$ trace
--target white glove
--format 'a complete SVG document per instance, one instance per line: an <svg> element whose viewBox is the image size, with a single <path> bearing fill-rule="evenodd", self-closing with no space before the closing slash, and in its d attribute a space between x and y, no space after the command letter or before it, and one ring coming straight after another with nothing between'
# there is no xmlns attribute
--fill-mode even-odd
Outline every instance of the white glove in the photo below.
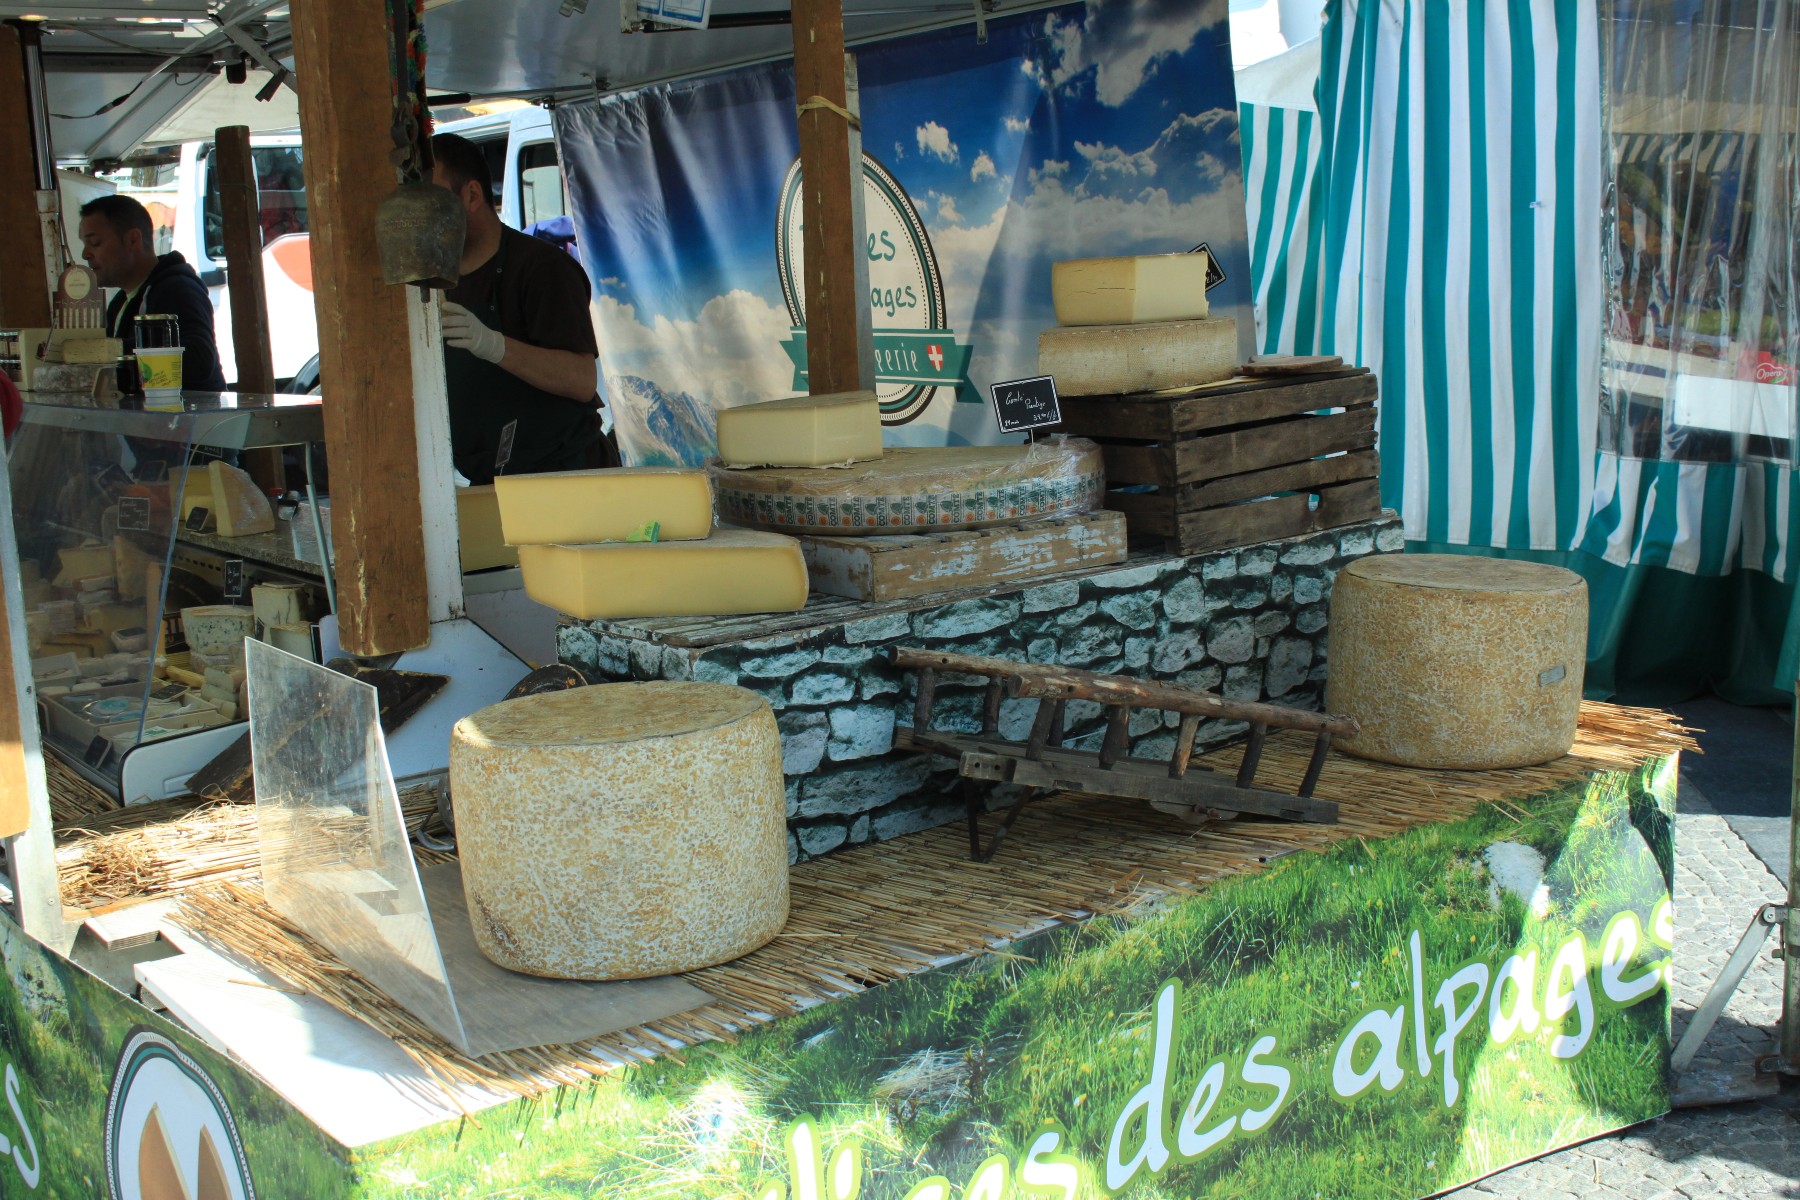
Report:
<svg viewBox="0 0 1800 1200"><path fill-rule="evenodd" d="M441 321L442 333L446 345L466 350L477 358L490 363L499 364L504 355L506 338L498 331L490 328L471 312L459 304L445 300L442 305Z"/></svg>

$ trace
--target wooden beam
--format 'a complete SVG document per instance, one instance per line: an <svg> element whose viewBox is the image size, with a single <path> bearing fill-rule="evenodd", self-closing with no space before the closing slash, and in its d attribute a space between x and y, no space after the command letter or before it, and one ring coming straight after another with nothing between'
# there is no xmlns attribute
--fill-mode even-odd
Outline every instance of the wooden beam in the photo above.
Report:
<svg viewBox="0 0 1800 1200"><path fill-rule="evenodd" d="M51 304L41 225L37 209L34 158L22 45L18 28L0 24L0 327L15 328L49 327L51 320Z"/></svg>
<svg viewBox="0 0 1800 1200"><path fill-rule="evenodd" d="M852 128L840 111L848 106L841 0L793 0L792 17L802 181L804 285L810 393L819 394L853 390L865 386L858 337L858 312L869 303L857 281L857 268L864 251L856 234L856 206L861 187L860 170L851 170Z"/></svg>
<svg viewBox="0 0 1800 1200"><path fill-rule="evenodd" d="M299 106L304 146L327 452L330 465L340 644L350 655L373 656L424 646L430 638L411 356L396 349L410 344L406 289L382 283L376 235L376 208L398 179L389 159L392 113L386 6L361 0L294 0L290 18L297 73L303 81Z"/></svg>
<svg viewBox="0 0 1800 1200"><path fill-rule="evenodd" d="M263 271L260 208L248 126L233 126L216 129L214 169L218 181L227 274L230 286L231 314L238 391L272 393L275 384Z"/></svg>

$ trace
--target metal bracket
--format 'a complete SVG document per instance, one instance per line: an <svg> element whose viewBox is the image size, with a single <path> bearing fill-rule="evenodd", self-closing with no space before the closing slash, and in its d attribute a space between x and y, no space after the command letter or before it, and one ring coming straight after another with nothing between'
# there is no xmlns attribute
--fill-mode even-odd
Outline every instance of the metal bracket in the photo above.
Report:
<svg viewBox="0 0 1800 1200"><path fill-rule="evenodd" d="M1673 1053L1670 1066L1678 1074L1688 1067L1752 964L1770 929L1784 923L1789 911L1786 905L1768 904L1760 908L1750 922L1736 947L1694 1015ZM1758 1071L1764 1070L1764 1059L1758 1059ZM1780 1055L1765 1056L1780 1062Z"/></svg>

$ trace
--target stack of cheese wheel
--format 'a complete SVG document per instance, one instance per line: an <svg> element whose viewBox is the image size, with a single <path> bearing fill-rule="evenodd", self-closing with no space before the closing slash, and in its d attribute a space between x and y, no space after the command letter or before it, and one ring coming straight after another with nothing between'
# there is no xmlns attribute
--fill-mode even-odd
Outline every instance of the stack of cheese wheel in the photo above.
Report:
<svg viewBox="0 0 1800 1200"><path fill-rule="evenodd" d="M1459 555L1399 554L1366 557L1341 570L1335 581L1329 614L1330 656L1325 709L1354 716L1362 726L1356 736L1336 738L1336 747L1358 756L1408 766L1438 768L1512 768L1539 764L1566 754L1574 743L1586 652L1587 600L1583 578L1566 569L1542 564Z"/></svg>
<svg viewBox="0 0 1800 1200"><path fill-rule="evenodd" d="M772 939L786 921L789 906L784 783L778 727L768 701L746 689L706 683L651 682L590 686L503 701L466 717L453 728L449 769L464 888L475 938L484 955L505 968L541 976L589 980L638 978L696 969L739 957Z"/></svg>
<svg viewBox="0 0 1800 1200"><path fill-rule="evenodd" d="M750 530L713 530L713 494L706 471L677 468L615 468L500 477L494 482L504 540L517 548L526 592L538 602L580 619L750 614L795 611L804 606L808 589L806 566L798 544L791 538Z"/></svg>
<svg viewBox="0 0 1800 1200"><path fill-rule="evenodd" d="M1206 290L1211 255L1202 250L1191 253L1074 260L1053 263L1052 289L1059 328L1044 331L1039 338L1039 372L1054 377L1058 394L1075 396L1135 393L1194 386L1231 378L1237 371L1238 351L1235 321L1209 318Z"/></svg>

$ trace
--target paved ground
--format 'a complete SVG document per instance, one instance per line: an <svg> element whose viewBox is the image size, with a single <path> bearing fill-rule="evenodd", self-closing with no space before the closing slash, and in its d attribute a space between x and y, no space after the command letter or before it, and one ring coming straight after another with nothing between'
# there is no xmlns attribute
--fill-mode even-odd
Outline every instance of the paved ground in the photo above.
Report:
<svg viewBox="0 0 1800 1200"><path fill-rule="evenodd" d="M1679 1038L1694 1007L1700 1002L1759 904L1783 897L1785 888L1765 863L1786 869L1788 786L1792 731L1786 715L1704 701L1682 707L1683 716L1708 729L1700 741L1713 755L1684 759L1677 833L1677 966L1675 980L1675 1036ZM1688 1110L1524 1164L1449 1194L1457 1200L1518 1196L1532 1200L1758 1200L1800 1197L1800 1083L1791 1080L1774 1100ZM1781 1004L1780 964L1763 953L1704 1046L1695 1066L1747 1067L1755 1055L1772 1050Z"/></svg>

